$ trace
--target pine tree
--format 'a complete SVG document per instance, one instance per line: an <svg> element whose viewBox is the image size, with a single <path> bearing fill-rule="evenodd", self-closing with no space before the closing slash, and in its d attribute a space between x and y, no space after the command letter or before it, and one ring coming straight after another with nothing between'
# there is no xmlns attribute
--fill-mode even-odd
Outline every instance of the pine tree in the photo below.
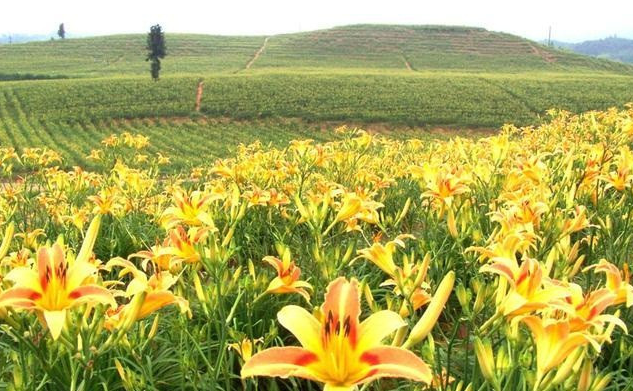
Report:
<svg viewBox="0 0 633 391"><path fill-rule="evenodd" d="M65 39L66 32L65 31L64 23L61 23L59 26L59 28L57 34L61 39Z"/></svg>
<svg viewBox="0 0 633 391"><path fill-rule="evenodd" d="M159 73L161 69L160 60L166 56L166 48L164 34L160 25L155 25L150 28L147 39L147 47L148 53L146 61L151 61L151 71L152 79L156 82L159 78Z"/></svg>

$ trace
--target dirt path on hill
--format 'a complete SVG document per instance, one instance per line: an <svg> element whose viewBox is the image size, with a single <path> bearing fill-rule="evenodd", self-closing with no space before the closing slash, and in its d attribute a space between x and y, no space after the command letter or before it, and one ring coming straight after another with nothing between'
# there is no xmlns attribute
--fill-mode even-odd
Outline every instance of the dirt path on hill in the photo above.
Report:
<svg viewBox="0 0 633 391"><path fill-rule="evenodd" d="M410 64L406 57L403 54L402 57L403 62L404 60L405 67L406 67L408 71L413 71L413 69Z"/></svg>
<svg viewBox="0 0 633 391"><path fill-rule="evenodd" d="M552 54L542 50L538 48L532 44L529 44L530 47L534 54L540 57L545 61L548 63L552 63L556 62L556 59Z"/></svg>
<svg viewBox="0 0 633 391"><path fill-rule="evenodd" d="M200 108L203 91L204 83L205 82L201 80L198 84L197 89L195 106L195 110L196 112L200 112Z"/></svg>
<svg viewBox="0 0 633 391"><path fill-rule="evenodd" d="M251 59L246 65L244 69L250 69L250 68L255 62L263 52L265 49L268 41L270 37L266 37L263 43L263 44L257 51Z"/></svg>

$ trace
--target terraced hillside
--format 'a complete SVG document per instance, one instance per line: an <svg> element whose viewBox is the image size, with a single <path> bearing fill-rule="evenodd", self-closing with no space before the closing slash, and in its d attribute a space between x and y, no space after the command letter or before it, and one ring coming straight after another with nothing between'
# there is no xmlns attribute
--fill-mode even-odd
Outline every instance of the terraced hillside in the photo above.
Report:
<svg viewBox="0 0 633 391"><path fill-rule="evenodd" d="M278 35L269 37L251 37L166 34L168 55L163 64L164 74L195 74L213 72L236 72L254 69L290 69L297 70L309 68L330 69L361 69L366 68L408 71L421 70L462 70L496 72L519 71L590 71L632 73L633 67L549 48L516 36L488 31L480 28L436 26L394 26L356 25L302 33ZM100 76L142 74L147 72L145 57L145 35L138 34L62 40L13 45L0 45L0 74L21 74L81 76Z"/></svg>
<svg viewBox="0 0 633 391"><path fill-rule="evenodd" d="M146 73L148 65L145 61L146 49L146 36L138 34L36 42L11 45L0 45L0 74L20 74L82 76L104 76L137 74ZM226 71L234 71L243 68L258 48L262 46L265 37L231 37L185 34L168 34L166 39L168 44L168 55L162 64L166 74Z"/></svg>
<svg viewBox="0 0 633 391"><path fill-rule="evenodd" d="M393 26L356 25L311 32L273 36L269 41L263 56L257 63L258 67L362 67L419 70L444 70L449 69L499 71L538 70L584 70L631 71L630 67L557 50L539 44L513 35L488 31L482 28L439 26Z"/></svg>

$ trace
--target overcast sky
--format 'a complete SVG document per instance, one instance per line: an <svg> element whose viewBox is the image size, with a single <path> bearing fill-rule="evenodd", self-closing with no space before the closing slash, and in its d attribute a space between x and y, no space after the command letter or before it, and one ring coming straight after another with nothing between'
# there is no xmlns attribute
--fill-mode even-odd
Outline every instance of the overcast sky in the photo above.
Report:
<svg viewBox="0 0 633 391"><path fill-rule="evenodd" d="M633 0L574 1L540 0L496 0L478 1L458 0L418 1L395 0L374 1L370 0L209 0L205 1L187 0L0 0L0 33L49 34L56 32L59 23L64 22L68 33L75 35L98 35L118 33L138 33L147 31L152 24L160 23L166 32L184 32L233 35L238 34L261 35L311 30L349 24L366 23L463 25L484 27L490 30L507 32L536 40L546 39L548 28L552 26L552 39L573 42L615 35L633 39Z"/></svg>

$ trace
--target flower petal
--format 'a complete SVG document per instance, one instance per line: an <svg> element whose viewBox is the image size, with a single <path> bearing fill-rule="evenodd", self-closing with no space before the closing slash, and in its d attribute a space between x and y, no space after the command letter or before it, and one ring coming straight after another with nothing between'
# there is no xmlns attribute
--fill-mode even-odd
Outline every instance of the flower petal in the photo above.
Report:
<svg viewBox="0 0 633 391"><path fill-rule="evenodd" d="M67 285L69 289L82 285L87 278L97 273L97 268L93 265L87 262L74 262L69 268L67 274Z"/></svg>
<svg viewBox="0 0 633 391"><path fill-rule="evenodd" d="M40 289L40 282L38 273L29 267L16 267L7 273L4 279L13 282L17 285L23 287L27 287L31 289L38 290Z"/></svg>
<svg viewBox="0 0 633 391"><path fill-rule="evenodd" d="M0 295L0 307L5 306L12 306L20 308L29 308L36 305L34 301L42 297L42 294L30 288L16 286L4 292Z"/></svg>
<svg viewBox="0 0 633 391"><path fill-rule="evenodd" d="M255 355L242 367L241 376L243 378L255 376L265 376L286 378L293 376L319 381L315 374L306 367L318 360L317 355L305 349L297 347L275 347L263 351Z"/></svg>
<svg viewBox="0 0 633 391"><path fill-rule="evenodd" d="M408 325L397 313L387 310L383 310L373 314L366 319L360 324L358 349L363 350L380 345L381 341L393 332L401 327Z"/></svg>
<svg viewBox="0 0 633 391"><path fill-rule="evenodd" d="M65 323L66 315L66 310L61 310L59 311L43 311L44 318L54 340L56 340L60 335Z"/></svg>
<svg viewBox="0 0 633 391"><path fill-rule="evenodd" d="M361 355L360 360L370 365L369 373L364 378L359 380L360 383L365 383L383 377L391 377L404 378L425 383L430 384L432 380L432 374L428 365L420 358L408 350L400 348L387 346L380 346L366 351Z"/></svg>
<svg viewBox="0 0 633 391"><path fill-rule="evenodd" d="M109 304L113 307L116 307L116 302L113 297L112 293L107 289L97 285L86 285L77 288L72 291L68 294L68 299L75 301L74 305L87 302L96 302L104 304Z"/></svg>
<svg viewBox="0 0 633 391"><path fill-rule="evenodd" d="M188 302L181 298L168 291L161 291L157 292L152 292L147 294L137 316L137 319L141 319L149 315L155 311L164 307L171 304L177 304L183 308L188 307Z"/></svg>
<svg viewBox="0 0 633 391"><path fill-rule="evenodd" d="M320 352L322 348L321 345L321 323L311 314L303 308L295 305L289 305L284 307L279 311L277 316L280 324L294 335L305 349L314 352Z"/></svg>
<svg viewBox="0 0 633 391"><path fill-rule="evenodd" d="M357 342L358 328L360 309L360 295L357 280L353 279L349 283L345 277L340 277L329 284L325 297L325 301L322 307L322 312L326 319L329 319L333 325L337 325L342 328L347 322L349 329L348 336L353 347Z"/></svg>

